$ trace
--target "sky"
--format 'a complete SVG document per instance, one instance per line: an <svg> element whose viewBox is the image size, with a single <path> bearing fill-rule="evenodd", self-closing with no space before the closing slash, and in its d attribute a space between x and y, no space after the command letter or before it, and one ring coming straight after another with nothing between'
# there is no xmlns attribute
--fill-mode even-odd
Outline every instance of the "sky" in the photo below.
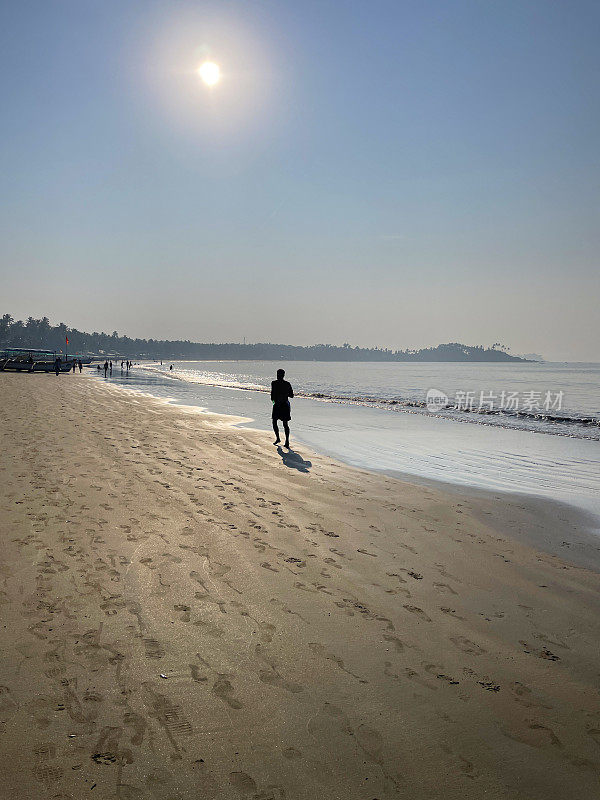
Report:
<svg viewBox="0 0 600 800"><path fill-rule="evenodd" d="M470 344L504 343L516 353L540 353L550 360L599 361L600 321L600 104L600 3L577 0L253 0L102 0L0 0L0 205L0 312L19 318L43 316L85 330L194 341L260 341L416 348L454 341ZM209 89L196 72L206 59L220 64L223 80Z"/></svg>

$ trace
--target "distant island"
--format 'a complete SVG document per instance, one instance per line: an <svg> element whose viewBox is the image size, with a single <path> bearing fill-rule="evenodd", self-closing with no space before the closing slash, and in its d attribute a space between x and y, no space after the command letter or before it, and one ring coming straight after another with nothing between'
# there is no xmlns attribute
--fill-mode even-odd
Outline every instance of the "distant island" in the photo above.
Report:
<svg viewBox="0 0 600 800"><path fill-rule="evenodd" d="M94 358L185 360L285 360L407 362L524 362L529 359L511 355L506 346L496 343L489 347L449 343L417 350L393 350L386 348L362 348L345 343L341 345L321 344L306 346L266 343L243 344L239 343L206 343L132 338L114 333L82 332L63 323L52 326L48 318L36 319L29 317L26 321L16 320L8 313L0 318L0 349L13 347L57 350Z"/></svg>

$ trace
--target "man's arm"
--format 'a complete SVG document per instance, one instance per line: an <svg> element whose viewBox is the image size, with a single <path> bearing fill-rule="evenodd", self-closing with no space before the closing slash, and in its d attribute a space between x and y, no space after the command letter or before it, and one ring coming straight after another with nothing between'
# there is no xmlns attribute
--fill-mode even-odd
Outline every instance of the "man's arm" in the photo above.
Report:
<svg viewBox="0 0 600 800"><path fill-rule="evenodd" d="M274 388L275 388L274 386L275 382L273 381L271 385L271 400L274 402L276 398L275 399L274 393L275 395Z"/></svg>
<svg viewBox="0 0 600 800"><path fill-rule="evenodd" d="M293 390L291 385L288 381L289 392L288 390L288 396L289 398L293 398L294 396Z"/></svg>

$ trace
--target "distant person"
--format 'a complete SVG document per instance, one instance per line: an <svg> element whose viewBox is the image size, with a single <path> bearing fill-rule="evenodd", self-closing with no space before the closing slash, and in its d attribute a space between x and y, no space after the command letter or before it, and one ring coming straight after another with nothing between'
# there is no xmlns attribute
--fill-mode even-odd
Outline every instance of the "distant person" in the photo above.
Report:
<svg viewBox="0 0 600 800"><path fill-rule="evenodd" d="M99 363L97 366L97 370L100 371L101 369L101 367Z"/></svg>
<svg viewBox="0 0 600 800"><path fill-rule="evenodd" d="M72 370L74 374L75 373L77 364L76 360L73 360Z"/></svg>
<svg viewBox="0 0 600 800"><path fill-rule="evenodd" d="M83 372L82 371L82 363L81 359L78 359L77 365L78 363L79 373Z"/></svg>
<svg viewBox="0 0 600 800"><path fill-rule="evenodd" d="M288 424L291 419L291 413L290 398L295 397L290 383L284 380L285 372L283 369L277 369L277 379L272 381L271 390L271 399L273 402L272 419L273 427L276 437L274 444L280 444L280 439L278 425L278 420L282 420L285 434L285 441L284 446L289 449L289 426Z"/></svg>
<svg viewBox="0 0 600 800"><path fill-rule="evenodd" d="M112 359L109 363L109 369L111 376L112 374L113 366Z"/></svg>
<svg viewBox="0 0 600 800"><path fill-rule="evenodd" d="M105 378L107 377L108 369L109 369L109 365L108 361L105 361L104 366L104 370Z"/></svg>
<svg viewBox="0 0 600 800"><path fill-rule="evenodd" d="M58 376L60 372L62 363L60 356L57 356L54 363L55 374Z"/></svg>
<svg viewBox="0 0 600 800"><path fill-rule="evenodd" d="M170 371L174 370L173 369L173 365L170 365Z"/></svg>

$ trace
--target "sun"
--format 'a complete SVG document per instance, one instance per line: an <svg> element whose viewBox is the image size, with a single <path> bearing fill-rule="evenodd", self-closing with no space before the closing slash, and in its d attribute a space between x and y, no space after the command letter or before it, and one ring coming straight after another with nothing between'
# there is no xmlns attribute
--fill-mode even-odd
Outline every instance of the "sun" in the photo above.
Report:
<svg viewBox="0 0 600 800"><path fill-rule="evenodd" d="M200 66L198 70L198 74L207 86L213 86L219 82L221 75L221 73L219 65L213 62L207 61Z"/></svg>

